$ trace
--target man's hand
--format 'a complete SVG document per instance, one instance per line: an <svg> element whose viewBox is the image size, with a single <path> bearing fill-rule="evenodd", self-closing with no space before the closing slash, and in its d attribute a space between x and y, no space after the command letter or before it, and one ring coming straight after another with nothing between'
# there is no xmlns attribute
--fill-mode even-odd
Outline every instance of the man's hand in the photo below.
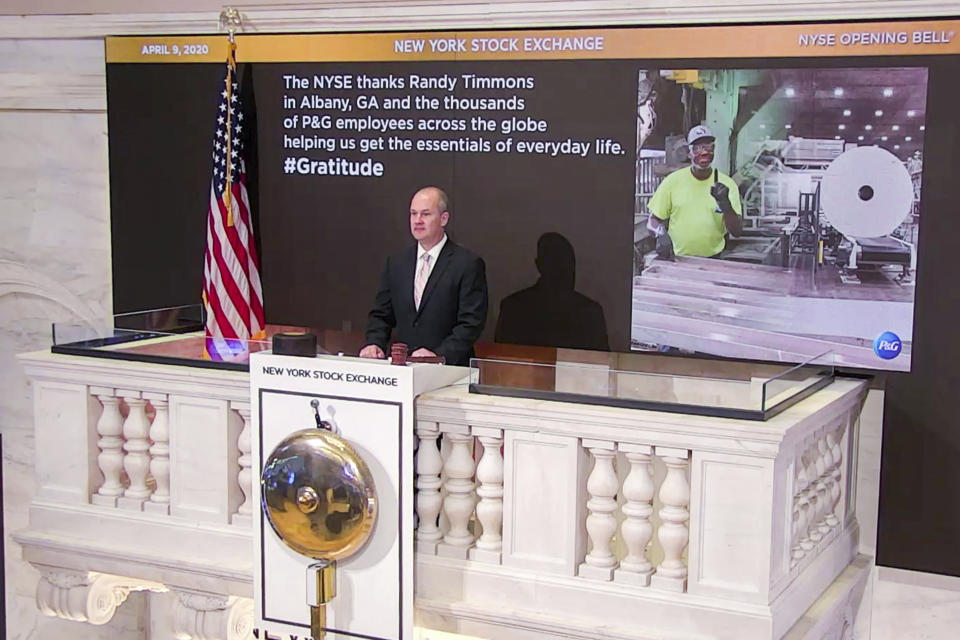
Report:
<svg viewBox="0 0 960 640"><path fill-rule="evenodd" d="M660 258L666 260L674 260L675 255L672 240L668 233L665 230L656 237L656 251L659 257Z"/></svg>
<svg viewBox="0 0 960 640"><path fill-rule="evenodd" d="M723 222L726 229L732 236L739 237L742 232L742 219L733 208L730 199L730 190L725 184L718 182L718 171L714 168L714 183L710 189L711 196L714 198L723 217Z"/></svg>
<svg viewBox="0 0 960 640"><path fill-rule="evenodd" d="M425 348L417 348L409 357L437 357L437 354L430 350Z"/></svg>
<svg viewBox="0 0 960 640"><path fill-rule="evenodd" d="M729 187L718 181L718 171L714 168L714 182L710 189L710 193L717 203L719 210L723 213L733 213L733 208L729 196Z"/></svg>
<svg viewBox="0 0 960 640"><path fill-rule="evenodd" d="M364 346L360 351L358 355L362 358L379 359L383 359L386 357L384 351L378 346L374 344Z"/></svg>

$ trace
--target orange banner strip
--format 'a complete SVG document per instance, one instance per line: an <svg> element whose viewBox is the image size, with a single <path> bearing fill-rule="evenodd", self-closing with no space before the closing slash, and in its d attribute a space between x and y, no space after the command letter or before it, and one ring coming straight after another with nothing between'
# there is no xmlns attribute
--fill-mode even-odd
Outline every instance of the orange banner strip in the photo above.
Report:
<svg viewBox="0 0 960 640"><path fill-rule="evenodd" d="M224 62L228 56L229 43L226 35L203 36L106 37L106 63L167 63Z"/></svg>
<svg viewBox="0 0 960 640"><path fill-rule="evenodd" d="M692 59L936 55L960 53L960 20L918 20L914 21L767 25L650 27L586 29L499 31L253 35L237 35L237 62L362 62L464 60L640 59L688 58ZM163 37L111 37L107 39L107 62L217 62L226 58L226 36Z"/></svg>

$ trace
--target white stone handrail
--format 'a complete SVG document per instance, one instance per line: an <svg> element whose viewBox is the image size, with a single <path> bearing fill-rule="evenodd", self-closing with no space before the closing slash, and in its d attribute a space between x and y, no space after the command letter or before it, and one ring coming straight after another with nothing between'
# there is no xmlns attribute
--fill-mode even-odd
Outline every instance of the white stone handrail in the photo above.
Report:
<svg viewBox="0 0 960 640"><path fill-rule="evenodd" d="M448 604L443 591L459 591L476 582L494 591L511 592L520 583L538 584L548 575L557 597L580 598L586 608L602 609L613 592L642 609L644 602L696 609L707 605L701 598L727 600L734 606L757 605L770 616L775 608L789 609L795 621L805 583L826 586L854 556L857 525L854 517L856 428L866 388L860 381L841 380L765 423L468 394L463 388L444 389L422 397L418 403L418 534L418 606L442 617L464 616L463 605ZM445 550L442 543L456 527L457 554ZM438 492L441 454L445 454L445 493ZM465 514L471 483L476 487L473 513ZM529 610L547 612L549 606L531 596ZM490 540L501 543L494 554L485 553ZM516 597L504 600L503 606L522 607ZM454 512L448 524L437 514ZM472 538L463 537L465 520Z"/></svg>
<svg viewBox="0 0 960 640"><path fill-rule="evenodd" d="M862 381L840 380L765 423L472 394L459 385L418 397L416 420L416 605L421 625L457 628L450 620L480 620L488 630L522 623L551 638L540 615L577 617L564 628L589 638L595 624L635 627L637 615L652 629L682 623L677 637L716 620L718 606L742 634L722 637L780 637L853 558L857 527L854 515L857 419L866 387ZM258 503L251 457L250 410L247 373L58 355L43 352L19 357L34 386L37 490L27 529L14 534L28 562L79 575L123 576L124 589L204 594L216 601L218 625L247 610L252 590L251 516ZM176 597L179 616L199 600Z"/></svg>
<svg viewBox="0 0 960 640"><path fill-rule="evenodd" d="M38 494L68 492L73 503L88 503L155 515L174 515L228 526L236 516L250 514L249 432L242 432L249 418L249 393L246 373L37 353L23 355L20 360L33 383L38 437L51 436L54 421L63 421L56 428L63 445L41 457L37 462L41 480ZM87 411L69 414L51 412L51 408L85 406ZM85 452L85 460L77 460L78 452ZM96 436L95 447L89 445Z"/></svg>
<svg viewBox="0 0 960 640"><path fill-rule="evenodd" d="M20 356L20 362L32 383L37 454L35 463L37 490L31 505L29 528L13 534L27 560L43 570L43 576L108 576L123 589L103 592L124 594L135 590L190 592L231 603L226 609L243 618L235 623L223 618L223 629L245 630L210 634L214 622L198 637L249 638L252 621L251 505L254 499L250 461L248 375L244 372L191 368L37 352ZM88 579L61 589L53 578L42 579L37 597L43 613L69 619L106 622L123 599L97 613L68 610L56 604L65 598L93 598L94 591L84 585L105 583L106 578ZM181 598L175 600L182 619L208 614Z"/></svg>

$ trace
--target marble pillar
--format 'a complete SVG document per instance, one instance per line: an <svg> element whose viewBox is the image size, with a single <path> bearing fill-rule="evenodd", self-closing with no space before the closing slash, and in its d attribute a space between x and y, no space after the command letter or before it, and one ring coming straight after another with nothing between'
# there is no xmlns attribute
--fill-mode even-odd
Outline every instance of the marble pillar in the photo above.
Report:
<svg viewBox="0 0 960 640"><path fill-rule="evenodd" d="M27 507L34 491L33 470L34 449L31 388L15 358L16 353L50 347L51 322L94 324L111 315L109 221L104 62L102 41L73 39L28 40L0 39L0 184L0 431L3 435L4 523L8 533L27 526ZM54 640L64 638L138 640L143 637L145 597L132 594L107 625L96 626L43 616L35 603L40 573L21 559L20 547L6 537L7 639Z"/></svg>

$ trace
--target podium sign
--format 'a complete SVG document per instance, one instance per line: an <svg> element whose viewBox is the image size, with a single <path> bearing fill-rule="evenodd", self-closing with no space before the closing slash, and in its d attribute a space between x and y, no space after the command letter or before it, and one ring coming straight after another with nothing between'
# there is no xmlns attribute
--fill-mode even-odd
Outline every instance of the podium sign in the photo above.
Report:
<svg viewBox="0 0 960 640"><path fill-rule="evenodd" d="M336 596L326 607L327 638L358 638L380 640L411 640L413 625L414 398L420 393L465 380L469 372L466 368L429 364L394 366L382 361L323 356L308 358L258 353L250 357L252 444L254 487L257 505L254 527L255 552L254 593L256 625L262 636L307 638L310 634L308 567L316 561L287 547L272 529L261 507L260 477L265 460L281 440L296 431L316 426L316 416L327 422L358 452L372 473L377 499L377 522L365 546L337 566Z"/></svg>

